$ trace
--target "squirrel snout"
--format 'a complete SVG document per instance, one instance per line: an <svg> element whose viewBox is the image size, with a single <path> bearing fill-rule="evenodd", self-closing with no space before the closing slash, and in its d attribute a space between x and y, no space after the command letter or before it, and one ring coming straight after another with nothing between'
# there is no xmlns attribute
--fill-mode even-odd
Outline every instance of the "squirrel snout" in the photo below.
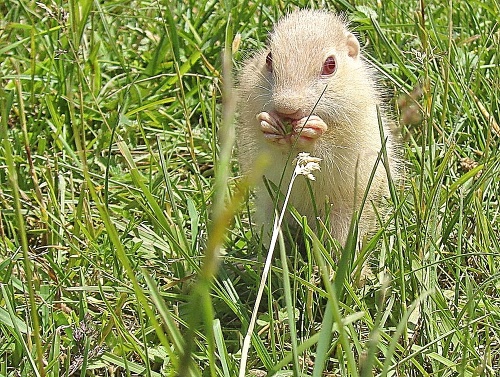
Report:
<svg viewBox="0 0 500 377"><path fill-rule="evenodd" d="M301 119L306 116L310 114L302 108L298 107L284 106L276 106L275 104L273 111L279 118L289 120L291 121Z"/></svg>
<svg viewBox="0 0 500 377"><path fill-rule="evenodd" d="M304 118L304 117L308 115L304 112L300 110L297 111L292 113L285 113L277 111L275 111L276 116L285 121L290 121L290 122Z"/></svg>
<svg viewBox="0 0 500 377"><path fill-rule="evenodd" d="M304 105L307 103L306 99L299 95L295 92L290 92L286 91L285 93L274 94L272 99L272 103L275 111L281 118L300 119L308 115Z"/></svg>

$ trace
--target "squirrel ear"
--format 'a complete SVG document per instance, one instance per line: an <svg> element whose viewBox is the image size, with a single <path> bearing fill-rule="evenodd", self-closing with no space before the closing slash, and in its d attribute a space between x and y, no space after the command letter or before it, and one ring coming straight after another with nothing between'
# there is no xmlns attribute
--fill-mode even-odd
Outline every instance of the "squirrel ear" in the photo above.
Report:
<svg viewBox="0 0 500 377"><path fill-rule="evenodd" d="M346 45L347 43L348 53L349 57L356 59L358 56L360 51L360 47L359 43L357 39L352 33L348 33L347 36Z"/></svg>

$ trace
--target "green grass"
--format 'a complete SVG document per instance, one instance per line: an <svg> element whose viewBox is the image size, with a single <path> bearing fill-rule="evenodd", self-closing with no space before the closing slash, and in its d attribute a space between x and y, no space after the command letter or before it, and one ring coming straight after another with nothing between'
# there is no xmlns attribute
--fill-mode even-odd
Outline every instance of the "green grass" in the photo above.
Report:
<svg viewBox="0 0 500 377"><path fill-rule="evenodd" d="M233 119L229 74L222 79L224 48L241 32L241 45L232 58L235 68L254 49L262 46L272 23L290 8L309 6L314 2L225 3L213 1L91 1L47 2L45 6L22 0L7 0L0 4L0 376L138 376L238 376L242 345L256 297L265 255L250 225L253 205L245 196L247 182L240 179L235 157L231 155ZM348 12L368 57L380 71L401 122L402 143L407 173L401 186L396 184L387 218L373 238L366 239L357 260L346 251L339 260L332 241L305 228L305 253L293 246L277 249L252 341L247 370L282 376L499 376L500 364L500 113L500 3L496 0L446 1L340 1L329 1L329 8ZM375 274L362 284L357 280L365 259ZM338 272L333 284L329 284L330 270Z"/></svg>

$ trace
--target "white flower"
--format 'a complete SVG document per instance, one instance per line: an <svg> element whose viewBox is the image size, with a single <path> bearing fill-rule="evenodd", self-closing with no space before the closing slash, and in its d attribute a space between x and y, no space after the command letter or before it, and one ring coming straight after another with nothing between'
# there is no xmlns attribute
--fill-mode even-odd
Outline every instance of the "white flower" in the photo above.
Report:
<svg viewBox="0 0 500 377"><path fill-rule="evenodd" d="M309 180L316 180L312 172L320 169L319 162L323 159L319 158L310 156L310 154L305 152L301 152L293 161L296 165L294 173L298 175L302 175L306 176Z"/></svg>

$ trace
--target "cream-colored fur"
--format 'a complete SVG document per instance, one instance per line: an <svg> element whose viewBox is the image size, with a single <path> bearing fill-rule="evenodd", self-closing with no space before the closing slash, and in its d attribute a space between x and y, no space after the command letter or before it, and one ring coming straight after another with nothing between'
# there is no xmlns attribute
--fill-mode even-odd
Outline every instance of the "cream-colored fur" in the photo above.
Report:
<svg viewBox="0 0 500 377"><path fill-rule="evenodd" d="M268 46L246 61L238 77L239 112L237 126L238 157L243 173L248 173L255 165L256 160L260 154L267 154L270 162L265 171L266 178L278 185L285 169L285 173L281 191L285 192L293 170L291 162L299 152L304 151L322 159L320 172L315 173L316 181L311 182L315 200L320 216L325 221L325 202L329 205L331 234L343 244L346 239L353 211L360 203L382 144L379 129L379 109L387 142L386 146L393 176L397 176L392 125L388 117L373 72L362 57L358 40L349 30L341 17L327 11L303 10L289 14L276 24L270 36ZM381 163L377 169L369 193L369 201L365 207L360 225L361 233L368 232L374 223L371 201L378 202L381 196L388 194L387 174ZM307 216L309 224L314 225L315 219L312 202L305 178L299 177L295 183L290 202L301 214ZM313 138L301 138L298 133L292 137L285 135L289 131L273 126L275 120L305 118L312 114L318 119L309 130ZM263 183L257 188L256 203L258 224L266 226L269 231L273 217L273 203ZM323 64L330 55L336 60L336 71L330 75L322 75ZM262 119L267 130L271 130L270 135L263 132Z"/></svg>

